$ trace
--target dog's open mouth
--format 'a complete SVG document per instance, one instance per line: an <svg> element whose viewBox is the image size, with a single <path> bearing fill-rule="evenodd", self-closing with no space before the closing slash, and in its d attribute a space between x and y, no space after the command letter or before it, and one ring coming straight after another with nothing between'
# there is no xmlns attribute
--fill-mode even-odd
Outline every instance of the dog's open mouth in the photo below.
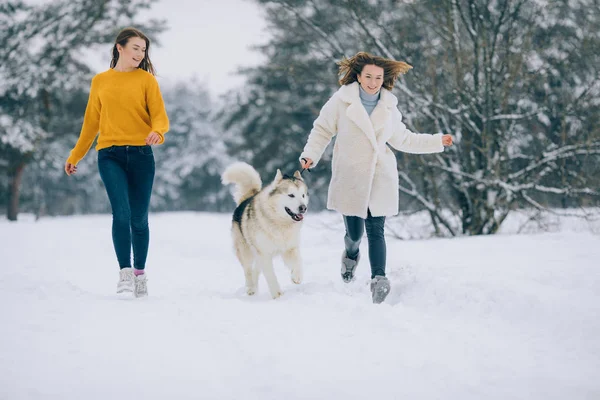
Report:
<svg viewBox="0 0 600 400"><path fill-rule="evenodd" d="M289 208L285 207L286 212L289 214L294 221L302 221L303 219L303 214L296 214L292 212Z"/></svg>

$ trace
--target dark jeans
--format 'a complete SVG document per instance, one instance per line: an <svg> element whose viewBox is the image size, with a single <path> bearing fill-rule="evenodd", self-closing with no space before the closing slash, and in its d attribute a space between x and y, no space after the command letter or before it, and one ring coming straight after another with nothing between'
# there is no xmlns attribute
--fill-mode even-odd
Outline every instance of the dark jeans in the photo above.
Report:
<svg viewBox="0 0 600 400"><path fill-rule="evenodd" d="M347 256L355 260L359 252L359 247L365 228L367 233L369 253L369 258L371 266L371 279L378 275L385 276L386 258L386 246L384 232L385 216L377 217L373 217L369 211L366 219L354 216L343 216L346 229L346 234L344 239Z"/></svg>
<svg viewBox="0 0 600 400"><path fill-rule="evenodd" d="M112 238L120 268L131 267L131 249L133 245L134 265L136 269L144 269L148 251L149 241L148 212L155 171L155 163L152 148L148 146L114 146L107 148L98 151L98 166L101 178L105 186L111 205L113 218L112 227Z"/></svg>

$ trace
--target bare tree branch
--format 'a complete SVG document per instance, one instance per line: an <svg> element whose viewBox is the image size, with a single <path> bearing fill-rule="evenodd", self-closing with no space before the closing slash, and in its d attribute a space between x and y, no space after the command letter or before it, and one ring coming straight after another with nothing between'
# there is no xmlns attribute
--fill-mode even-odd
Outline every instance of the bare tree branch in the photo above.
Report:
<svg viewBox="0 0 600 400"><path fill-rule="evenodd" d="M449 221L447 221L444 217L440 215L436 206L432 203L426 199L416 190L416 186L414 183L406 173L400 170L399 176L412 186L410 190L400 185L400 191L414 198L420 202L424 207L438 219L451 234L453 236L457 236Z"/></svg>

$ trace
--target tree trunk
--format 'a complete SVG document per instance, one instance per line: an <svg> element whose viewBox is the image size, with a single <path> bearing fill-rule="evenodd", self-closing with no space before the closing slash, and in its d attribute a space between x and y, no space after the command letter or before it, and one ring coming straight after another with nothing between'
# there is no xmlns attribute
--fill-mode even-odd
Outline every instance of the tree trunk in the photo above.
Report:
<svg viewBox="0 0 600 400"><path fill-rule="evenodd" d="M9 177L10 183L10 187L8 200L7 215L7 219L10 221L15 221L17 220L19 204L21 182L26 163L24 160L20 160L14 168L15 169L11 169L11 176Z"/></svg>

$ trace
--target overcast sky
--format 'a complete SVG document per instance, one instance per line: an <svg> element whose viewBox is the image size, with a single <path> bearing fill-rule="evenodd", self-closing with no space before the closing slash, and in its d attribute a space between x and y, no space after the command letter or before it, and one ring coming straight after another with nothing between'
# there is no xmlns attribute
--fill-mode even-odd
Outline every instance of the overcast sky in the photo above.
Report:
<svg viewBox="0 0 600 400"><path fill-rule="evenodd" d="M195 78L201 82L205 82L214 95L221 94L243 83L243 78L233 76L239 66L256 65L262 58L258 52L249 50L249 46L266 42L268 37L261 9L252 0L160 0L147 12L140 15L144 18L166 18L169 29L160 35L161 47L152 47L150 53L152 61L157 70L160 84L168 84L178 80ZM98 73L108 68L110 46L103 48L95 49L93 54L89 55L91 64Z"/></svg>

